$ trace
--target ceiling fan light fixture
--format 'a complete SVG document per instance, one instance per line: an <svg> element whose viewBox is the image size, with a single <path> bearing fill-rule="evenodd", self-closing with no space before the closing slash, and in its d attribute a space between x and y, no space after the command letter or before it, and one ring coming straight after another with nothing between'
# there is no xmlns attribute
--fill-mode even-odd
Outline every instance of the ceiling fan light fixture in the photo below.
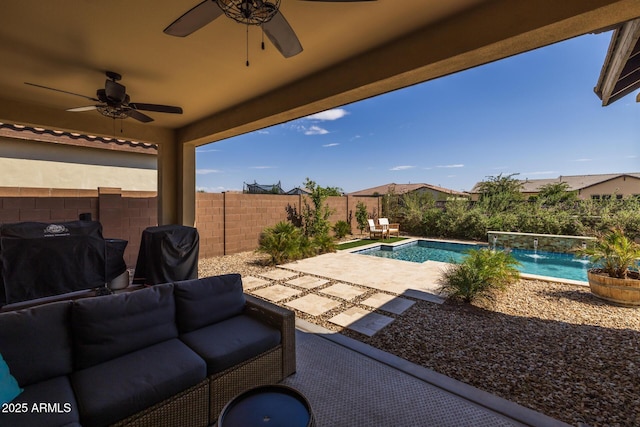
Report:
<svg viewBox="0 0 640 427"><path fill-rule="evenodd" d="M97 111L99 111L103 115L115 119L124 119L129 117L125 109L118 107L106 105L101 105L96 107Z"/></svg>
<svg viewBox="0 0 640 427"><path fill-rule="evenodd" d="M218 5L225 15L237 22L248 25L261 25L271 20L276 13L278 12L281 0L266 1L258 0L216 0Z"/></svg>

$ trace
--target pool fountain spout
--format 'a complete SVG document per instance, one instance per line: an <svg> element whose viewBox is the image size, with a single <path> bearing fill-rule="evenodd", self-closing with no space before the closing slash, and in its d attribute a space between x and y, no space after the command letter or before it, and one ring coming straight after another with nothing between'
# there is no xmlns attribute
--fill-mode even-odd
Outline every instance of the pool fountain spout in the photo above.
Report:
<svg viewBox="0 0 640 427"><path fill-rule="evenodd" d="M492 239L492 248L495 252L496 248L497 242L498 237L494 235Z"/></svg>

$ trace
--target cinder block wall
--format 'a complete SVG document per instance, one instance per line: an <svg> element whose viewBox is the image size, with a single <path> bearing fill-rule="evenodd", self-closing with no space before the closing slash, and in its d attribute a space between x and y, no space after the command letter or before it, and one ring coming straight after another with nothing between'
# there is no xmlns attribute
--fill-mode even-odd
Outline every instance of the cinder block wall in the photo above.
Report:
<svg viewBox="0 0 640 427"><path fill-rule="evenodd" d="M302 212L305 196L297 195L267 195L232 193L198 193L196 197L196 224L200 237L200 257L204 258L253 250L257 248L260 234L265 228L270 227L281 221L287 221L290 209L294 209L298 215ZM326 202L333 212L329 220L332 224L339 220L347 221L351 218L352 232L358 233L355 217L356 204L361 201L367 206L367 210L372 214L379 214L379 197L356 197L348 196L340 197L336 196L328 198Z"/></svg>
<svg viewBox="0 0 640 427"><path fill-rule="evenodd" d="M139 192L123 191L118 188L100 188L96 190L71 190L0 187L0 224L29 221L42 222L64 222L77 220L82 213L91 213L92 219L102 222L104 238L123 239L129 241L125 254L125 261L129 267L135 267L143 229L157 225L157 198L155 192ZM266 228L288 219L290 209L298 214L302 212L305 196L295 195L263 195L232 193L196 193L196 224L200 237L200 259L257 249L260 233ZM356 206L360 200L365 204L370 215L377 216L380 211L380 199L376 197L328 197L326 202L333 212L329 220L332 224L339 220L351 221L353 233L357 235L358 231L355 218Z"/></svg>
<svg viewBox="0 0 640 427"><path fill-rule="evenodd" d="M91 213L92 219L102 222L104 238L123 239L129 241L125 254L125 260L128 266L134 267L137 259L142 232L146 227L157 225L157 198L155 192L124 192L117 188L100 188L96 190L77 190L7 187L0 187L0 224L31 221L48 223L74 221L79 219L81 213Z"/></svg>

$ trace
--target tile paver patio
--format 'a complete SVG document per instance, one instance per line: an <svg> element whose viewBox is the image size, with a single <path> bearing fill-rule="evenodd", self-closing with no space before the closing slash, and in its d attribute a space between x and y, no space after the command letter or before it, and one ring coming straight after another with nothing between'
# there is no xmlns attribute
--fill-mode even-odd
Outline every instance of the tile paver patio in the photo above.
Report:
<svg viewBox="0 0 640 427"><path fill-rule="evenodd" d="M321 293L326 294L346 300L351 300L361 295L367 291L344 283L337 283L333 285L318 291Z"/></svg>
<svg viewBox="0 0 640 427"><path fill-rule="evenodd" d="M288 281L285 283L289 284L307 289L313 289L317 287L321 286L329 282L329 280L319 278L310 276L302 276Z"/></svg>
<svg viewBox="0 0 640 427"><path fill-rule="evenodd" d="M269 284L271 282L267 280L252 276L243 276L242 279L243 288L244 290L248 290Z"/></svg>
<svg viewBox="0 0 640 427"><path fill-rule="evenodd" d="M331 299L312 294L310 294L291 301L285 304L287 306L314 316L318 316L341 305L339 302Z"/></svg>
<svg viewBox="0 0 640 427"><path fill-rule="evenodd" d="M328 320L333 323L363 334L367 336L372 336L384 327L393 322L393 318L365 310L358 307L352 307L337 315Z"/></svg>
<svg viewBox="0 0 640 427"><path fill-rule="evenodd" d="M410 297L442 304L443 300L438 294L438 282L442 269L448 264L434 261L428 261L424 263L417 263L369 256L339 251L297 261L283 266L288 269L372 288L400 295L405 294Z"/></svg>
<svg viewBox="0 0 640 427"><path fill-rule="evenodd" d="M302 293L302 291L291 288L286 286L280 285L274 285L268 287L251 291L252 294L259 296L273 302L278 302Z"/></svg>
<svg viewBox="0 0 640 427"><path fill-rule="evenodd" d="M382 293L377 293L361 302L361 304L386 311L395 314L400 315L410 307L415 304L415 301L408 300L408 299Z"/></svg>
<svg viewBox="0 0 640 427"><path fill-rule="evenodd" d="M264 273L260 273L259 275L273 280L281 280L290 278L298 275L298 273L279 268L277 269L271 270Z"/></svg>

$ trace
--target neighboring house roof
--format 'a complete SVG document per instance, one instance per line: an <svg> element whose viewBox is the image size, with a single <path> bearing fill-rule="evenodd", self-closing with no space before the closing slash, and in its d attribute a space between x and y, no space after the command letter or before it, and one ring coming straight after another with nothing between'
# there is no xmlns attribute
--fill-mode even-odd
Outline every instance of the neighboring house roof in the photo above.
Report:
<svg viewBox="0 0 640 427"><path fill-rule="evenodd" d="M350 193L348 194L351 196L367 196L384 195L391 191L395 192L395 194L403 194L421 189L426 189L442 193L461 196L466 196L466 193L429 184L424 183L406 184L401 184L391 183Z"/></svg>
<svg viewBox="0 0 640 427"><path fill-rule="evenodd" d="M158 148L157 144L151 144L120 139L85 135L63 131L45 129L13 124L0 123L0 137L37 141L102 149L132 152L154 155L157 155Z"/></svg>
<svg viewBox="0 0 640 427"><path fill-rule="evenodd" d="M636 19L624 23L617 27L612 35L607 54L597 83L594 91L601 100L604 107L640 88L640 19Z"/></svg>
<svg viewBox="0 0 640 427"><path fill-rule="evenodd" d="M575 175L569 176L559 176L558 178L544 179L532 179L520 180L522 187L521 192L526 193L535 193L539 192L541 187L548 184L559 183L564 182L568 184L568 191L575 191L580 190L623 176L628 176L640 179L640 173L616 173L614 174ZM470 192L475 193L479 193L478 187L481 183L477 183Z"/></svg>

